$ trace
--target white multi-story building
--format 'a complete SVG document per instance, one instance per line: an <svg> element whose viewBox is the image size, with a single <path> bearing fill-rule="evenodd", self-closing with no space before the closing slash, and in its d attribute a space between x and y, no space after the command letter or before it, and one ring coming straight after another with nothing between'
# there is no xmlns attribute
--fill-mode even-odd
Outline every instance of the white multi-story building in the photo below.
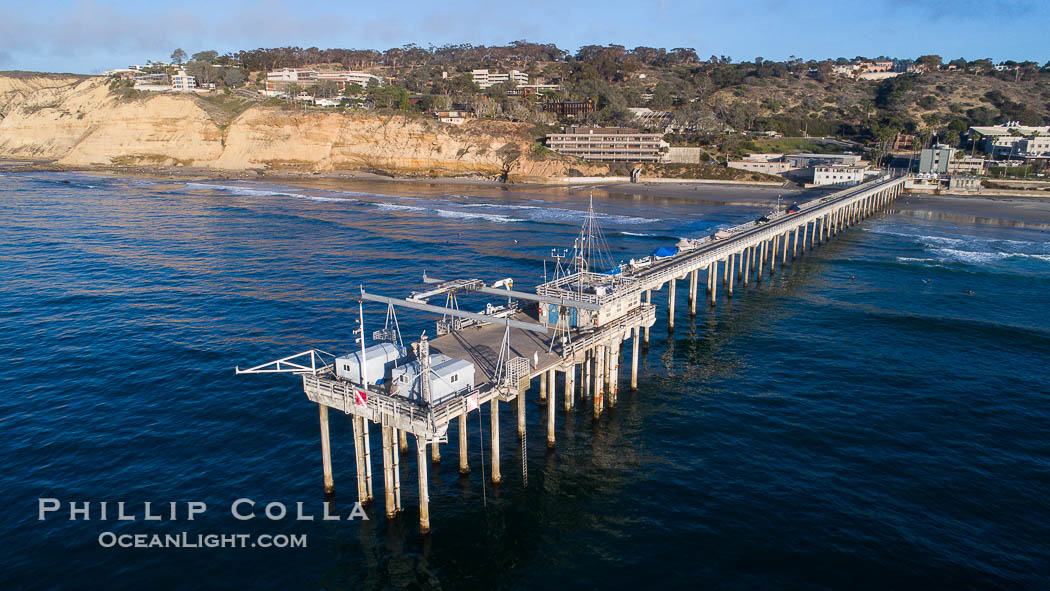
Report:
<svg viewBox="0 0 1050 591"><path fill-rule="evenodd" d="M197 83L195 78L186 74L185 70L180 69L177 74L173 75L171 78L171 90L179 92L187 92L192 91L197 88Z"/></svg>
<svg viewBox="0 0 1050 591"><path fill-rule="evenodd" d="M497 84L503 84L512 81L517 85L528 85L529 81L528 74L515 70L511 70L506 73L493 73L486 69L477 69L472 71L473 82L481 89L485 89Z"/></svg>
<svg viewBox="0 0 1050 591"><path fill-rule="evenodd" d="M274 96L287 94L288 89L293 86L305 87L324 81L332 81L339 85L340 91L344 91L349 86L355 84L366 87L372 82L382 85L384 81L379 77L365 72L353 71L321 71L292 68L285 68L269 72L266 76L266 87L265 94Z"/></svg>
<svg viewBox="0 0 1050 591"><path fill-rule="evenodd" d="M983 140L983 147L986 154L1009 157L1021 155L1036 156L1043 156L1050 155L1050 126L1045 127L1027 126L1021 125L1017 122L1009 122L1005 124L994 126L979 126L971 127L969 131L972 137L976 132Z"/></svg>
<svg viewBox="0 0 1050 591"><path fill-rule="evenodd" d="M819 165L814 167L814 173L813 184L819 186L850 186L858 184L864 181L866 167L862 166L846 165Z"/></svg>

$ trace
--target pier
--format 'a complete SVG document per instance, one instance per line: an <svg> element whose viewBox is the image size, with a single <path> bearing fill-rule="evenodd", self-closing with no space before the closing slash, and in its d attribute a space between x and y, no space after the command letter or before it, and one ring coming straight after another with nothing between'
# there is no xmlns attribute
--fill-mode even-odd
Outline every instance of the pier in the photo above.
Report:
<svg viewBox="0 0 1050 591"><path fill-rule="evenodd" d="M430 531L428 466L441 461L440 449L455 422L460 473L469 473L467 423L476 412L489 414L489 449L484 453L486 478L499 485L504 467L499 442L501 402L516 415L517 432L522 444L523 481L528 482L523 443L527 437L525 415L529 396L546 409L546 446L555 448L557 410L589 412L597 422L606 408L618 404L621 359L630 367L627 385L632 391L638 387L639 359L657 319L653 293L667 288L668 332L675 329L677 282L688 282L688 311L695 316L698 303L716 307L720 284L727 299L739 294L739 288L756 284L858 222L882 210L903 192L906 177L886 175L688 243L672 255L650 259L645 267L615 266L602 255L604 239L591 212L570 255L558 255L554 277L530 291L515 290L509 277L489 284L480 279L423 277L423 290L401 299L360 289L360 353L339 357L314 349L236 373L291 373L301 376L305 395L319 410L323 487L329 495L335 490L329 430L329 408L350 416L353 425L357 499L364 504L374 502L370 428L377 426L381 431L384 512L392 520L402 513L400 459L408 450L408 435L412 436L417 457L420 531ZM403 345L395 314L398 307L440 315L433 338L423 335L408 347ZM387 323L370 334L374 343L384 343L390 357L384 375L368 375L383 363L365 349L364 303L387 306ZM476 313L459 309L461 299L488 298L507 303ZM429 303L444 297L444 306Z"/></svg>

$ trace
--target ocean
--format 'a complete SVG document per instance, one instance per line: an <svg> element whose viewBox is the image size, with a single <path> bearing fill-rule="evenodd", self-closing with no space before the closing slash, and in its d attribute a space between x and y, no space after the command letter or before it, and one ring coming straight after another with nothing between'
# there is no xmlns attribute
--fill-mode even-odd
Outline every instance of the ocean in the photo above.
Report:
<svg viewBox="0 0 1050 591"><path fill-rule="evenodd" d="M517 289L542 282L551 250L571 247L592 195L613 259L620 261L759 216L777 200L768 189L752 202L566 189L467 187L419 183L355 183L344 188L308 189L259 182L128 178L68 173L0 173L0 351L5 395L0 400L0 491L5 499L0 576L5 588L584 588L1033 589L1050 587L1050 386L1045 372L1050 354L1050 206L1035 201L906 197L763 281L689 317L681 284L675 332L667 334L666 290L653 295L660 309L635 393L621 387L620 402L595 422L585 405L557 416L557 449L545 449L545 412L531 393L528 408L528 486L522 486L520 449L510 408L502 412L502 485L483 483L477 424L471 423L471 475L458 475L455 436L442 448L443 464L430 467L431 536L419 535L414 452L402 458L403 515L390 523L383 517L379 430L372 428L376 502L365 520L324 521L318 415L295 376L234 376L234 370L314 348L342 354L353 347L358 288L400 297L420 285L423 271L439 277L514 278ZM306 535L301 548L106 548L106 535L183 535ZM350 419L331 412L336 512L347 517L356 498ZM406 342L433 328L433 318L404 311L398 315ZM315 520L266 519L263 506L302 504ZM124 502L136 520L100 519L101 501ZM238 520L230 512L238 498L255 501L256 519ZM68 503L90 502L91 519L70 519ZM381 326L386 309L369 306L365 325ZM41 498L56 498L62 508L39 519ZM166 516L157 522L143 519L147 500ZM207 512L188 521L186 505L206 502Z"/></svg>

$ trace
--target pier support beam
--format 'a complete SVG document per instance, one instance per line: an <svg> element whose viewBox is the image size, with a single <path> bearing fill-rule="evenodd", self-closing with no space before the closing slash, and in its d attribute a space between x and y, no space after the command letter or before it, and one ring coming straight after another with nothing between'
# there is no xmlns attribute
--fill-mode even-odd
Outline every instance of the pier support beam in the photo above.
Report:
<svg viewBox="0 0 1050 591"><path fill-rule="evenodd" d="M550 381L550 385L548 394L549 398L547 406L547 448L552 450L555 446L555 408L556 404L555 369L549 371Z"/></svg>
<svg viewBox="0 0 1050 591"><path fill-rule="evenodd" d="M717 278L718 270L718 261L711 262L711 268L713 272L713 279L711 283L710 298L710 306L715 307L717 298L718 276Z"/></svg>
<svg viewBox="0 0 1050 591"><path fill-rule="evenodd" d="M396 511L400 513L403 509L401 498L400 463L400 455L397 448L398 430L392 428L390 436L392 461L392 466L393 486L395 507ZM405 434L401 430L400 434Z"/></svg>
<svg viewBox="0 0 1050 591"><path fill-rule="evenodd" d="M604 408L604 398L605 384L604 386L605 356L604 347L601 345L597 345L594 350L595 365L594 372L593 417L598 420Z"/></svg>
<svg viewBox="0 0 1050 591"><path fill-rule="evenodd" d="M392 519L396 517L397 509L395 496L393 475L394 435L390 426L381 426L384 481L385 514L388 519Z"/></svg>
<svg viewBox="0 0 1050 591"><path fill-rule="evenodd" d="M469 474L470 470L468 459L468 447L467 424L469 413L464 413L458 417L457 421L458 425L459 443L459 470L460 474Z"/></svg>
<svg viewBox="0 0 1050 591"><path fill-rule="evenodd" d="M696 305L698 286L698 278L699 270L694 268L690 275L690 292L689 296L690 312L691 317L696 315Z"/></svg>
<svg viewBox="0 0 1050 591"><path fill-rule="evenodd" d="M747 247L741 254L742 260L742 284L745 288L749 282L751 251L751 247Z"/></svg>
<svg viewBox="0 0 1050 591"><path fill-rule="evenodd" d="M556 379L556 370L552 368L546 374L546 378L548 382L547 390L548 394L548 405L554 404L555 397Z"/></svg>
<svg viewBox="0 0 1050 591"><path fill-rule="evenodd" d="M728 258L727 264L729 281L727 287L727 294L729 298L732 298L734 287L736 280L736 264L737 254L731 254Z"/></svg>
<svg viewBox="0 0 1050 591"><path fill-rule="evenodd" d="M650 337L650 329L648 326L644 328L644 344L647 348L649 343ZM645 290L645 301L646 305L651 304L651 290Z"/></svg>
<svg viewBox="0 0 1050 591"><path fill-rule="evenodd" d="M673 333L674 327L675 304L676 288L676 279L672 278L668 283L668 331Z"/></svg>
<svg viewBox="0 0 1050 591"><path fill-rule="evenodd" d="M407 435L404 430L398 430L399 442L399 452L403 454L407 454L408 450L408 446Z"/></svg>
<svg viewBox="0 0 1050 591"><path fill-rule="evenodd" d="M545 372L539 376L540 386L540 392L539 399L542 405L547 399L547 373Z"/></svg>
<svg viewBox="0 0 1050 591"><path fill-rule="evenodd" d="M790 240L790 230L784 233L780 238L781 246L781 265L785 266L787 261L788 247Z"/></svg>
<svg viewBox="0 0 1050 591"><path fill-rule="evenodd" d="M794 233L792 247L792 260L796 259L798 253L799 241L799 231L800 229L797 225L794 229Z"/></svg>
<svg viewBox="0 0 1050 591"><path fill-rule="evenodd" d="M722 281L724 285L728 283L730 278L729 271L729 266L728 257L724 262L723 269L723 277Z"/></svg>
<svg viewBox="0 0 1050 591"><path fill-rule="evenodd" d="M526 431L526 397L525 392L519 391L516 401L517 405L517 431L519 439L524 438Z"/></svg>
<svg viewBox="0 0 1050 591"><path fill-rule="evenodd" d="M319 410L321 443L323 474L323 482L325 494L328 495L334 493L334 482L332 470L328 412L328 407L322 404L318 404Z"/></svg>
<svg viewBox="0 0 1050 591"><path fill-rule="evenodd" d="M369 421L363 417L361 420L362 424L364 451L367 500L370 504L374 499L373 490L372 467L370 447Z"/></svg>
<svg viewBox="0 0 1050 591"><path fill-rule="evenodd" d="M565 400L564 409L567 413L574 407L575 401L575 390L577 365L573 362L565 373Z"/></svg>
<svg viewBox="0 0 1050 591"><path fill-rule="evenodd" d="M368 500L365 468L364 457L364 448L361 423L364 419L353 415L351 417L354 440L354 446L356 469L358 500L362 505L367 504Z"/></svg>
<svg viewBox="0 0 1050 591"><path fill-rule="evenodd" d="M755 267L756 275L756 284L761 284L763 275L765 263L765 254L767 242L763 240L758 247L758 254L757 252L758 259Z"/></svg>
<svg viewBox="0 0 1050 591"><path fill-rule="evenodd" d="M591 378L594 359L593 351L587 351L585 355L585 360L581 370L582 374L581 376L583 384L582 391L582 397L590 397L592 392L592 382Z"/></svg>
<svg viewBox="0 0 1050 591"><path fill-rule="evenodd" d="M633 330L632 339L632 354L631 377L630 387L632 391L637 390L637 383L639 359L639 329L636 325Z"/></svg>
<svg viewBox="0 0 1050 591"><path fill-rule="evenodd" d="M499 427L498 412L499 398L493 398L490 403L490 414L491 422L490 426L491 442L491 479L494 484L498 484L501 482L499 446Z"/></svg>
<svg viewBox="0 0 1050 591"><path fill-rule="evenodd" d="M431 444L431 461L436 464L439 464L441 458L439 445L440 444L436 441Z"/></svg>
<svg viewBox="0 0 1050 591"><path fill-rule="evenodd" d="M779 236L774 236L770 241L770 249L769 272L771 279L775 272L776 262L778 254L779 240Z"/></svg>
<svg viewBox="0 0 1050 591"><path fill-rule="evenodd" d="M429 505L429 496L428 487L426 443L424 439L416 436L418 476L420 517L420 530L422 534L427 534L430 530Z"/></svg>

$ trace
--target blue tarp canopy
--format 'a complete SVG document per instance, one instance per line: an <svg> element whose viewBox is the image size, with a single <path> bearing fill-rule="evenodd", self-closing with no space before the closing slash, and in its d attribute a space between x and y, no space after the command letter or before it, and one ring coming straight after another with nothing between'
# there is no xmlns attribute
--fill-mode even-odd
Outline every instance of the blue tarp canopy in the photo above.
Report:
<svg viewBox="0 0 1050 591"><path fill-rule="evenodd" d="M673 256L678 254L679 249L676 247L659 247L651 254L655 257L662 258Z"/></svg>
<svg viewBox="0 0 1050 591"><path fill-rule="evenodd" d="M604 274L615 275L621 274L623 270L619 267L615 267L615 268L605 271Z"/></svg>

